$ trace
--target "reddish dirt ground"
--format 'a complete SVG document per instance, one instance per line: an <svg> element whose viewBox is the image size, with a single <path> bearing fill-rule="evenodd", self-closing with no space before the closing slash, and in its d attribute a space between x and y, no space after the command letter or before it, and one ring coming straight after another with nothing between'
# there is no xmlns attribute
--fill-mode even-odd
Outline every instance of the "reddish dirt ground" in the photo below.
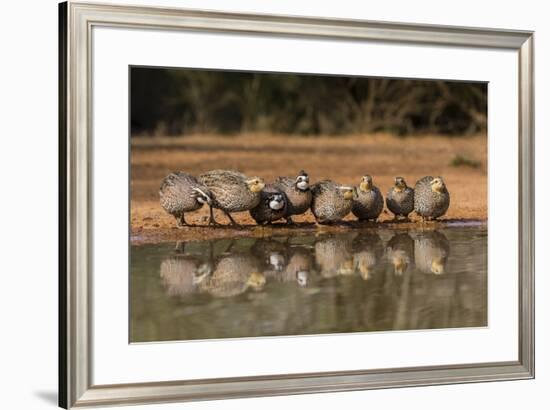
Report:
<svg viewBox="0 0 550 410"><path fill-rule="evenodd" d="M131 148L131 243L156 242L166 240L192 240L232 236L263 236L294 231L338 230L392 225L406 228L419 223L418 218L412 215L412 222L391 223L392 216L384 211L378 224L355 222L352 214L348 215L345 223L337 226L318 228L311 213L296 217L297 227L286 227L283 223L268 227L256 227L247 212L234 214L235 219L246 226L242 228L196 226L176 229L174 219L159 206L158 191L162 178L172 171L179 170L196 175L211 169L235 169L251 176L260 176L268 183L280 175L295 176L302 168L308 172L312 183L318 180L331 179L340 183L357 185L361 176L368 173L373 176L375 185L385 194L392 185L395 176L403 176L411 187L415 181L425 175L442 175L451 194L451 204L447 214L439 222L429 223L427 227L455 221L487 221L487 140L485 136L453 138L449 137L429 136L402 138L386 135L373 135L342 137L299 137L262 135L224 136L199 135L195 136L154 138L133 138ZM187 222L205 226L208 209L204 207L198 211L186 214ZM478 162L478 166L454 166L450 163L457 155ZM224 223L228 221L219 211L215 211L217 221Z"/></svg>

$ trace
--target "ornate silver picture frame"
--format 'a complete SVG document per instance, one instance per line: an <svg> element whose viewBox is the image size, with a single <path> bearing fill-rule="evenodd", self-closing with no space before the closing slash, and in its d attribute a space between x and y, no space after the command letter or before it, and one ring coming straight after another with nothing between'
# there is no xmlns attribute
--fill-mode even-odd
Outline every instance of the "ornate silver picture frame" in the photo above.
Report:
<svg viewBox="0 0 550 410"><path fill-rule="evenodd" d="M226 13L173 9L66 2L59 6L59 170L60 203L59 340L59 405L65 408L93 406L204 400L357 390L381 388L523 379L534 378L534 205L533 32L348 20ZM519 263L517 270L519 285L519 336L517 361L503 362L348 371L192 380L111 385L92 385L93 358L91 345L92 223L91 155L92 45L91 30L95 27L128 27L136 29L177 30L194 30L210 32L258 34L415 44L421 45L432 44L444 47L456 46L511 50L518 54L519 66L518 134L519 142Z"/></svg>

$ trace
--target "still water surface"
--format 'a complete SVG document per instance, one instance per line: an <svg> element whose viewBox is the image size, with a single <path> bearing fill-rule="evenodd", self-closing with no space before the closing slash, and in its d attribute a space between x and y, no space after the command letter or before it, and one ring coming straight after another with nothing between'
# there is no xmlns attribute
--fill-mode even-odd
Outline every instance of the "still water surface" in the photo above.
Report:
<svg viewBox="0 0 550 410"><path fill-rule="evenodd" d="M132 246L130 262L130 341L135 342L313 334L487 326L487 232L485 226L447 228L435 231L393 231L386 228L376 233L352 233L284 237L231 239Z"/></svg>

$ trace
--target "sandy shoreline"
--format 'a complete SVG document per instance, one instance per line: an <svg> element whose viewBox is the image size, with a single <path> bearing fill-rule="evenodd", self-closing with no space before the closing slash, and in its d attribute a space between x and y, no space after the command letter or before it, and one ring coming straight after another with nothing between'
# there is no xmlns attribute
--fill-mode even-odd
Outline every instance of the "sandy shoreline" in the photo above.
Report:
<svg viewBox="0 0 550 410"><path fill-rule="evenodd" d="M394 230L434 230L442 228L470 226L486 226L487 220L469 219L446 219L442 220L423 223L415 222L393 222L388 220L379 222L361 222L354 220L347 220L340 224L318 226L314 223L303 222L290 227L283 223L263 226L248 224L237 228L229 226L211 227L202 225L180 228L171 227L147 229L132 229L130 240L132 245L136 245L165 242L192 241L215 239L245 237L264 238L295 235L319 235L329 233L339 233L352 231L357 232L371 232L390 229Z"/></svg>
<svg viewBox="0 0 550 410"><path fill-rule="evenodd" d="M390 228L395 229L410 229L417 228L432 229L446 225L485 223L487 219L487 149L485 136L458 138L431 136L408 138L399 138L386 135L304 138L247 135L235 137L199 136L168 138L133 138L131 157L131 204L130 227L132 244L180 240L184 241L228 237L253 236L258 237L291 234L339 231L351 229L365 230ZM313 181L329 178L344 184L358 184L361 175L368 173L374 176L374 182L385 194L392 185L394 176L404 176L410 186L423 175L443 175L451 195L451 205L447 214L440 221L423 224L412 214L412 222L393 223L391 214L384 212L377 224L357 222L351 214L342 225L317 228L310 212L294 218L298 225L291 228L280 222L269 227L256 227L248 213L234 214L236 221L246 226L240 228L199 226L176 229L174 219L161 208L158 199L158 188L163 177L173 170L180 170L194 174L216 168L237 169L249 175L261 176L268 182L280 175L294 175L301 169L306 169ZM209 209L205 208L185 215L188 222L198 225L205 225ZM453 166L452 161L458 155L477 161L479 166ZM228 222L221 212L216 211L216 219L223 224Z"/></svg>

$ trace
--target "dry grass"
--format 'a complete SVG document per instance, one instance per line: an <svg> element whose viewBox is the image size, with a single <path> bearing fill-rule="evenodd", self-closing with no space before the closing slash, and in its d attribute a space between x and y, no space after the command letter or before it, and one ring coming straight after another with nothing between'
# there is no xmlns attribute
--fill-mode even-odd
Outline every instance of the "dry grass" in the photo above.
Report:
<svg viewBox="0 0 550 410"><path fill-rule="evenodd" d="M201 238L232 234L229 229L209 228L188 228L181 230L174 229L175 220L163 211L158 202L158 188L163 177L173 170L180 170L197 175L207 170L221 168L236 169L246 174L261 176L268 182L280 175L294 175L303 168L309 173L312 181L330 179L346 184L358 184L360 176L366 173L373 175L375 183L385 194L392 185L394 176L403 176L410 185L424 175L442 175L451 193L451 205L445 219L487 220L487 145L485 136L454 138L431 136L400 138L387 135L312 138L263 135L246 135L234 137L224 137L204 135L172 138L132 138L131 169L131 235L138 240L151 240ZM455 167L452 162L458 155L479 162L479 167ZM185 216L190 222L201 224L209 211L205 208ZM239 222L252 225L253 221L246 212L235 216ZM310 213L295 219L299 222L314 222ZM391 219L390 214L381 214L382 222ZM225 222L224 217L220 215L218 219Z"/></svg>

